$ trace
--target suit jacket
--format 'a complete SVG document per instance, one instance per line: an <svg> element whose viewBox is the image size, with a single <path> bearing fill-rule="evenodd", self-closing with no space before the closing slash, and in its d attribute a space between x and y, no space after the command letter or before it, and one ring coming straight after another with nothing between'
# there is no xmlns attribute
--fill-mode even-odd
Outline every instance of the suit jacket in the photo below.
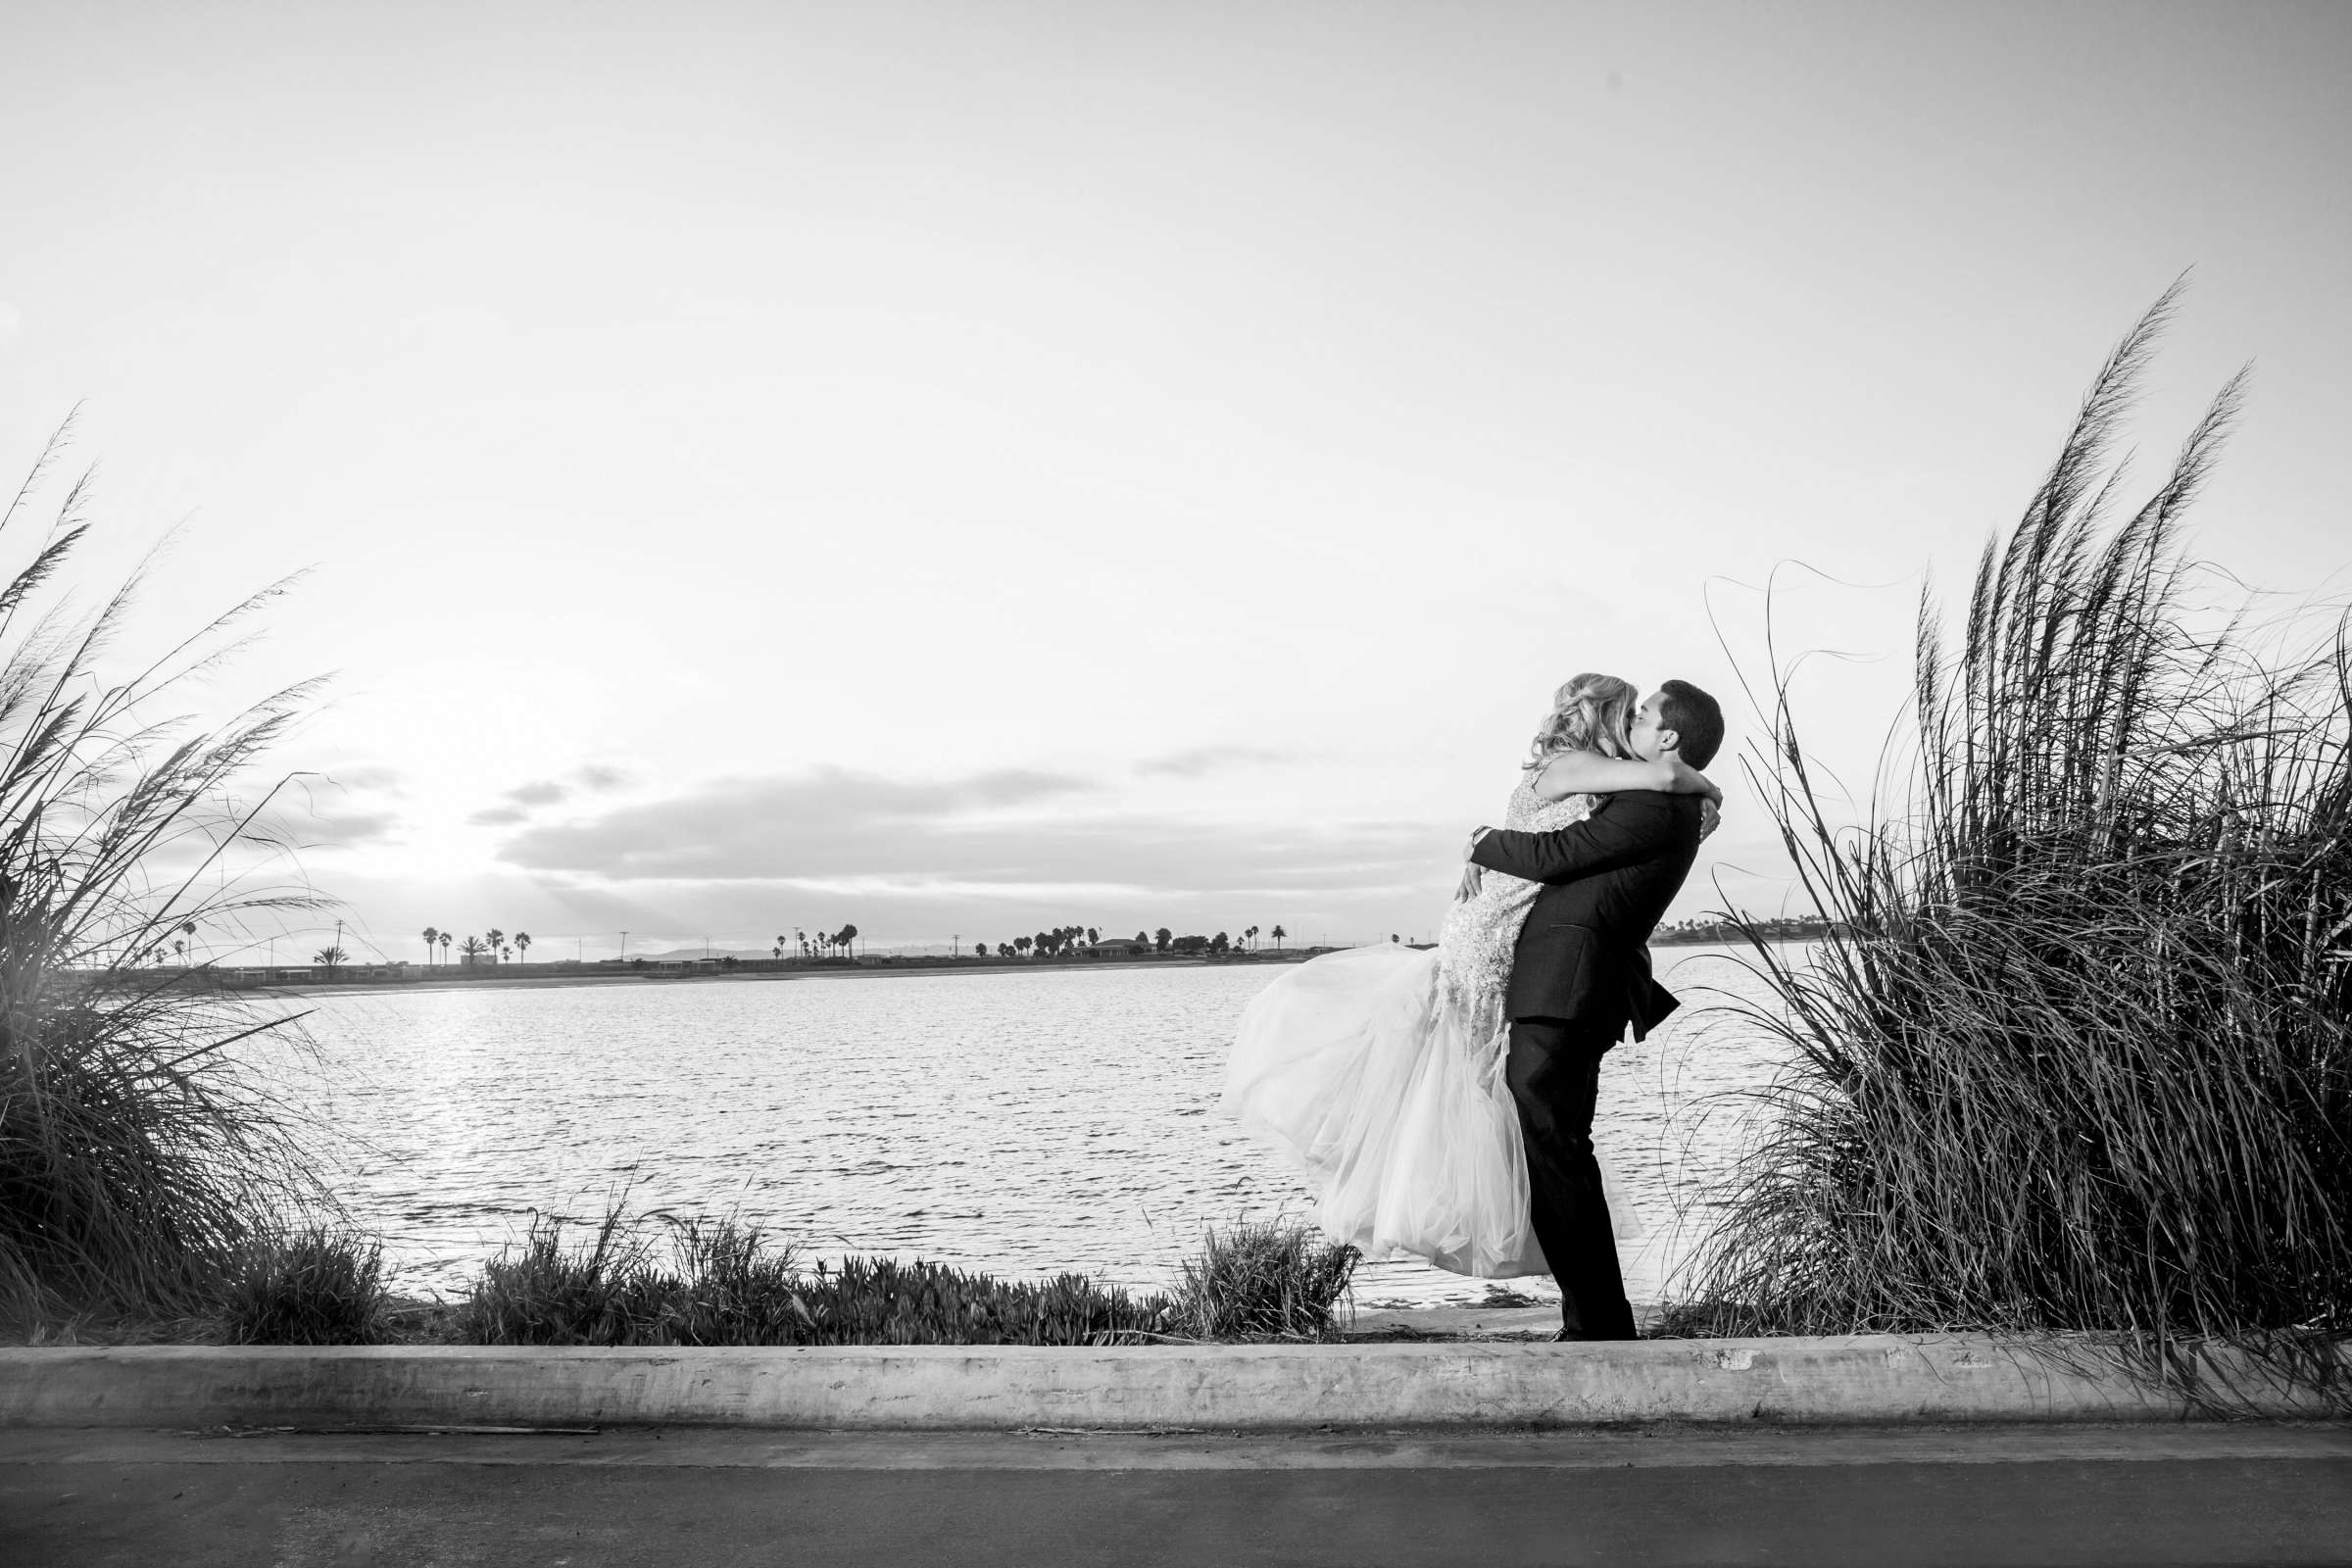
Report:
<svg viewBox="0 0 2352 1568"><path fill-rule="evenodd" d="M1505 1003L1510 1018L1557 1018L1598 1030L1615 1041L1630 1021L1638 1041L1680 1004L1652 976L1646 943L1693 862L1700 836L1700 797L1642 791L1609 795L1587 820L1547 833L1494 830L1482 837L1470 858L1483 867L1544 884L1520 930Z"/></svg>

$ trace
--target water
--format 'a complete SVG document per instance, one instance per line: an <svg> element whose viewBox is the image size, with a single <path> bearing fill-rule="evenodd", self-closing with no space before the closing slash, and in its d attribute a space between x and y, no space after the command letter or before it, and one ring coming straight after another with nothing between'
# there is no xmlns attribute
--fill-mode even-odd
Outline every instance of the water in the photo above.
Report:
<svg viewBox="0 0 2352 1568"><path fill-rule="evenodd" d="M320 1049L319 1079L307 1090L327 1131L338 1186L357 1221L383 1238L399 1289L453 1294L539 1209L592 1216L624 1185L633 1206L710 1215L732 1209L825 1255L897 1252L1017 1277L1075 1270L1133 1287L1164 1286L1206 1223L1308 1212L1311 1199L1292 1170L1214 1112L1232 1024L1248 1000L1282 971L1269 966L1143 967L534 987L491 987L320 997L310 1022ZM1634 1196L1651 1234L1625 1247L1631 1295L1645 1300L1705 1221L1708 1190L1728 1169L1736 1137L1727 1117L1697 1114L1710 1093L1761 1083L1778 1060L1767 1036L1704 1010L1710 987L1748 995L1755 983L1718 950L1665 949L1658 957L1687 1007L1647 1042L1615 1050L1604 1064L1596 1142ZM1357 1274L1358 1304L1479 1301L1487 1285L1397 1259L1367 1262ZM1548 1281L1521 1280L1513 1288L1550 1299Z"/></svg>

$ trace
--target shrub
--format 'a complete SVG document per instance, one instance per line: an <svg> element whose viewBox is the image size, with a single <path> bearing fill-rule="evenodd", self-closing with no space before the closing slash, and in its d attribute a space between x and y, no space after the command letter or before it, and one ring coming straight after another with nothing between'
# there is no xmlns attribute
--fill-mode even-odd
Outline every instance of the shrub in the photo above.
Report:
<svg viewBox="0 0 2352 1568"><path fill-rule="evenodd" d="M389 1298L381 1278L381 1245L334 1225L314 1224L289 1230L251 1237L223 1279L217 1314L224 1339L233 1344L318 1345L368 1345L387 1339Z"/></svg>
<svg viewBox="0 0 2352 1568"><path fill-rule="evenodd" d="M1191 1337L1206 1340L1325 1339L1338 1335L1337 1304L1347 1293L1360 1253L1352 1247L1326 1241L1312 1227L1294 1220L1241 1222L1223 1230L1206 1229L1200 1256L1183 1264L1176 1318Z"/></svg>
<svg viewBox="0 0 2352 1568"><path fill-rule="evenodd" d="M929 1262L851 1257L837 1269L804 1281L795 1299L805 1307L808 1319L792 1344L934 1344L1073 1346L1110 1344L1164 1334L1173 1324L1171 1303L1158 1296L1136 1297L1071 1273L1042 1284L1002 1281Z"/></svg>
<svg viewBox="0 0 2352 1568"><path fill-rule="evenodd" d="M685 1221L658 1213L633 1222L617 1200L581 1242L567 1242L567 1222L557 1216L535 1216L523 1243L491 1262L452 1325L460 1341L488 1344L749 1346L880 1344L1099 1345L1166 1331L1173 1310L1163 1297L1136 1297L1072 1274L1042 1284L1001 1280L929 1262L857 1257L803 1272L792 1250L734 1219ZM667 1232L667 1259L647 1221L658 1221Z"/></svg>
<svg viewBox="0 0 2352 1568"><path fill-rule="evenodd" d="M1819 791L1820 766L1800 741L1780 672L1758 777L1830 933L1806 961L1746 927L1776 1004L1753 1015L1792 1048L1731 1205L1696 1266L1684 1326L1748 1334L1938 1330L2122 1331L2146 1364L2167 1363L2180 1338L2352 1328L2352 703L2341 635L2294 652L2292 621L2264 634L2201 605L2175 531L2236 408L2238 382L2224 389L2154 498L2111 528L2103 454L2176 296L2169 291L2103 367L2057 463L2017 529L1988 543L1954 646L1932 600L1921 605L1908 793L1886 817L1844 829Z"/></svg>

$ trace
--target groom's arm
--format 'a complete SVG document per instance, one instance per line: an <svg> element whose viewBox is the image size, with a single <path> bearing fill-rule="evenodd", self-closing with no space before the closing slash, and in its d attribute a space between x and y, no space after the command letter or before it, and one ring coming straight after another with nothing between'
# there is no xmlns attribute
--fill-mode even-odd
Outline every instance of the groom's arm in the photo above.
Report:
<svg viewBox="0 0 2352 1568"><path fill-rule="evenodd" d="M1477 865L1538 883L1564 883L1655 858L1671 847L1677 830L1671 795L1643 791L1615 794L1592 816L1564 828L1540 834L1514 830L1488 830L1475 842L1468 858Z"/></svg>

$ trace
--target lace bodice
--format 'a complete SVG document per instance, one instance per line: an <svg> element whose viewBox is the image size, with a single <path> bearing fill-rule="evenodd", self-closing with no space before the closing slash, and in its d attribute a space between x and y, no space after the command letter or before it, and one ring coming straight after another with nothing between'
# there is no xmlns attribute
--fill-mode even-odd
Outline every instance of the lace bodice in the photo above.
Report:
<svg viewBox="0 0 2352 1568"><path fill-rule="evenodd" d="M1520 928L1541 885L1490 870L1484 872L1480 893L1468 900L1456 900L1449 907L1441 932L1439 981L1441 1001L1469 1011L1475 1025L1471 1038L1485 1040L1503 1027L1503 998ZM1544 801L1533 791L1535 772L1527 772L1510 795L1501 826L1522 831L1552 831L1587 818L1596 798L1574 794L1555 802Z"/></svg>

